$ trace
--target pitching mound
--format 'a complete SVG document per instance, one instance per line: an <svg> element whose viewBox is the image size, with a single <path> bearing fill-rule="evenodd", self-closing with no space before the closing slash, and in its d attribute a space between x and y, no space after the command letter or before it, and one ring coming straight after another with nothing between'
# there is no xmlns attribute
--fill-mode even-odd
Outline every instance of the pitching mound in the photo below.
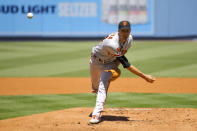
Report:
<svg viewBox="0 0 197 131"><path fill-rule="evenodd" d="M14 130L27 131L54 131L77 130L81 130L85 131L94 130L110 131L119 130L123 131L134 130L145 130L156 131L161 130L184 131L188 130L193 131L197 131L197 109L169 108L108 108L103 112L102 121L101 123L94 125L89 125L88 122L90 118L89 115L93 109L91 108L76 108L72 109L68 109L64 110L45 113L22 117L15 118L11 119L3 120L0 121L0 130L5 131L9 130L16 131Z"/></svg>

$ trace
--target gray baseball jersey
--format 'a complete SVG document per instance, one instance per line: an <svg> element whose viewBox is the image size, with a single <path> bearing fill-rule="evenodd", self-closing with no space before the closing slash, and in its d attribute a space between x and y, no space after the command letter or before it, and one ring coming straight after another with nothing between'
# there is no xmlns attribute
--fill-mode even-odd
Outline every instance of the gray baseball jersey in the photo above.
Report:
<svg viewBox="0 0 197 131"><path fill-rule="evenodd" d="M90 60L90 72L92 85L92 89L94 90L98 90L96 102L96 105L92 114L93 115L99 116L102 110L106 99L108 87L109 87L109 80L111 79L112 75L112 73L104 71L106 70L118 68L119 64L119 62L117 62L116 57L120 57L120 56L124 55L131 46L133 39L131 35L129 37L125 43L123 44L119 43L119 37L118 32L111 34L97 45L98 46L93 47L92 52L92 56ZM100 58L103 61L101 62L100 63ZM104 64L103 62L104 60Z"/></svg>
<svg viewBox="0 0 197 131"><path fill-rule="evenodd" d="M133 37L130 35L126 42L124 43L126 44L121 44L119 41L119 37L118 32L114 32L116 33L111 34L97 45L98 46L93 47L92 52L95 55L101 59L105 61L105 63L109 63L115 60L117 58L115 57L119 57L123 55L124 55L131 46L133 42L131 41L133 41Z"/></svg>

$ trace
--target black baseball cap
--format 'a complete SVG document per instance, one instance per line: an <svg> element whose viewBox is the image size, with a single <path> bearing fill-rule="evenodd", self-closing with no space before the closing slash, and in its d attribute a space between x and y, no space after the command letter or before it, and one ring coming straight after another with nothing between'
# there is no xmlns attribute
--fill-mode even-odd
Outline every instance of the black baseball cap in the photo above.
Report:
<svg viewBox="0 0 197 131"><path fill-rule="evenodd" d="M121 21L120 23L119 21L118 29L131 29L130 24L130 22L128 21Z"/></svg>

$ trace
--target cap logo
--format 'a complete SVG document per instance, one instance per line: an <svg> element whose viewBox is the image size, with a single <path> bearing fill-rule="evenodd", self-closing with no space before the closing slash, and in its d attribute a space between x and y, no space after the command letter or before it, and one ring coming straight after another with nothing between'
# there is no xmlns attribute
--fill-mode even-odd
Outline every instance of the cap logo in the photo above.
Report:
<svg viewBox="0 0 197 131"><path fill-rule="evenodd" d="M125 22L124 20L123 25L126 26L127 24L126 20Z"/></svg>

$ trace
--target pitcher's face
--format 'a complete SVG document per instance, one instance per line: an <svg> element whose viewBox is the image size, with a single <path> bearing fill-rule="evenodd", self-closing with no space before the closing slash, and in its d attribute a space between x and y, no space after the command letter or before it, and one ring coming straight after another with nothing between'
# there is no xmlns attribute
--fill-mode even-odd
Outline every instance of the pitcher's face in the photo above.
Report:
<svg viewBox="0 0 197 131"><path fill-rule="evenodd" d="M130 34L131 30L132 29L119 29L118 31L121 44L122 42L125 43L125 42L128 38Z"/></svg>

